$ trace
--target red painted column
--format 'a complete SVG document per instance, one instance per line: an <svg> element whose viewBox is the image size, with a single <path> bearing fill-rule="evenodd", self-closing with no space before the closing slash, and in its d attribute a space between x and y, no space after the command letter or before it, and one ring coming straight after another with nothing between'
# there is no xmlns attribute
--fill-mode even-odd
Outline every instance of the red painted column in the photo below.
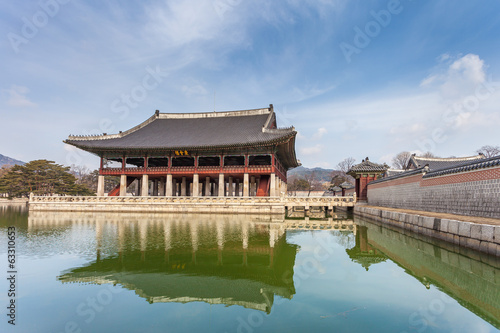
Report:
<svg viewBox="0 0 500 333"><path fill-rule="evenodd" d="M102 174L103 168L103 158L101 155L100 160L100 171L99 169L100 173L101 174Z"/></svg>

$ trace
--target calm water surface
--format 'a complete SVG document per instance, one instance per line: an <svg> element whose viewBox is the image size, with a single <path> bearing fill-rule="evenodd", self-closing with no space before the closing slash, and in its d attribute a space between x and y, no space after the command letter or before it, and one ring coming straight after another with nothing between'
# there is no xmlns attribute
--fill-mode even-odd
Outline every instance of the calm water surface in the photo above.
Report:
<svg viewBox="0 0 500 333"><path fill-rule="evenodd" d="M327 230L297 230L292 228L305 224L299 220L286 223L264 217L185 215L28 213L24 208L0 206L0 268L7 276L7 228L15 225L17 257L16 327L7 324L8 284L4 277L0 285L1 318L0 332L342 332L496 332L500 325L500 274L498 259L446 245L378 226L365 220L346 220Z"/></svg>

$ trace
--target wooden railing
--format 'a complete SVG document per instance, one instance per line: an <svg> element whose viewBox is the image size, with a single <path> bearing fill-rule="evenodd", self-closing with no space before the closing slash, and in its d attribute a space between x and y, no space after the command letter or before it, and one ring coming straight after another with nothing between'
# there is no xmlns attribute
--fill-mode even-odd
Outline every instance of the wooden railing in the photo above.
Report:
<svg viewBox="0 0 500 333"><path fill-rule="evenodd" d="M110 175L117 176L122 174L135 176L145 174L163 175L172 174L183 174L206 173L226 173L241 174L245 173L245 168L248 174L272 174L272 167L265 165L263 166L253 165L248 167L242 166L226 166L222 167L218 166L199 166L196 168L193 166L176 166L170 167L170 172L168 167L128 167L124 169L120 168L105 168L101 169L101 175ZM280 173L280 178L285 178L283 171L279 170L276 171Z"/></svg>

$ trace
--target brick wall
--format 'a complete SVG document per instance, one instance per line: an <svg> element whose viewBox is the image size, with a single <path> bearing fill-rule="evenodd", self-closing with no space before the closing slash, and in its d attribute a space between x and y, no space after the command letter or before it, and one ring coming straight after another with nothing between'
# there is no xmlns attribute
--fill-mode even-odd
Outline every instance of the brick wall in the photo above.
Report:
<svg viewBox="0 0 500 333"><path fill-rule="evenodd" d="M449 213L462 215L500 218L500 167L492 167L482 169L429 177L431 173L427 176L423 173L400 177L368 185L368 203L371 205L400 208Z"/></svg>

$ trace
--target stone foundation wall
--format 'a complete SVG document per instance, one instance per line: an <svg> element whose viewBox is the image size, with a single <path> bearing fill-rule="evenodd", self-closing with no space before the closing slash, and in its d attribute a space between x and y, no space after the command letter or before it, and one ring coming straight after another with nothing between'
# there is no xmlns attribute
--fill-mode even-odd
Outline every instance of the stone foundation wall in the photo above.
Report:
<svg viewBox="0 0 500 333"><path fill-rule="evenodd" d="M384 210L358 205L354 207L354 214L364 217L386 224L449 242L460 246L469 248L500 257L500 226L473 223L447 219L442 219L417 215Z"/></svg>

